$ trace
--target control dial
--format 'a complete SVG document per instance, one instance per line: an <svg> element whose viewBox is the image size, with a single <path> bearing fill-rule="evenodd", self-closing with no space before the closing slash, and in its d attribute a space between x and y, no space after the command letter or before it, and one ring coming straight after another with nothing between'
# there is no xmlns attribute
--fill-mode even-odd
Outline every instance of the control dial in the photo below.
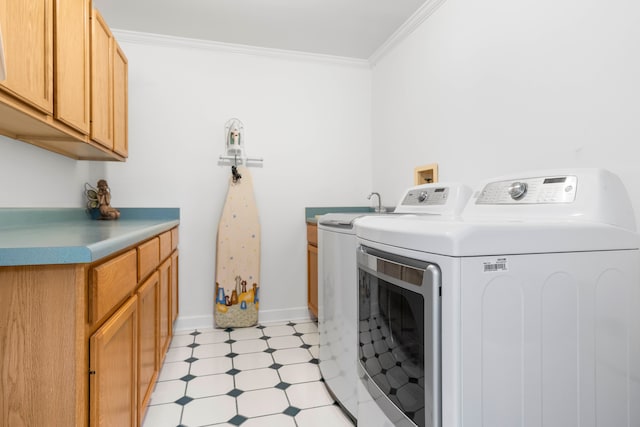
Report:
<svg viewBox="0 0 640 427"><path fill-rule="evenodd" d="M508 191L509 195L513 198L511 199L517 200L521 199L526 194L527 190L527 183L523 182L514 182L509 186Z"/></svg>
<svg viewBox="0 0 640 427"><path fill-rule="evenodd" d="M420 202L424 202L428 197L428 193L422 190L418 196L418 201Z"/></svg>

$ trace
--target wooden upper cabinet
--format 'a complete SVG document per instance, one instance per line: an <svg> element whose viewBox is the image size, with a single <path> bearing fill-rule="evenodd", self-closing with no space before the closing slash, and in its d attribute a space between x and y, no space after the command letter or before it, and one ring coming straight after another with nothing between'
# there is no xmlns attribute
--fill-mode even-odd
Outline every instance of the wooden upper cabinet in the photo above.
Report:
<svg viewBox="0 0 640 427"><path fill-rule="evenodd" d="M55 118L85 135L89 135L90 125L90 15L91 11L90 0L56 0L55 19L55 77L54 84L55 94L54 98L55 102L54 114Z"/></svg>
<svg viewBox="0 0 640 427"><path fill-rule="evenodd" d="M92 0L0 0L0 26L2 33L7 76L0 84L0 135L26 142L75 159L86 160L108 160L125 161L128 154L127 127L128 75L127 59L117 44L104 20L97 11L91 9Z"/></svg>
<svg viewBox="0 0 640 427"><path fill-rule="evenodd" d="M90 135L92 140L108 148L113 149L113 54L114 45L111 31L98 11L94 9L92 13L91 26L91 128Z"/></svg>
<svg viewBox="0 0 640 427"><path fill-rule="evenodd" d="M0 85L0 89L44 113L53 114L53 0L0 0L0 25L2 29L7 77Z"/></svg>
<svg viewBox="0 0 640 427"><path fill-rule="evenodd" d="M91 27L91 127L90 135L92 140L112 150L120 156L127 157L128 153L128 62L126 56L113 37L109 28L99 12L95 8L92 12Z"/></svg>
<svg viewBox="0 0 640 427"><path fill-rule="evenodd" d="M113 99L114 103L113 120L113 124L114 128L113 133L113 150L124 157L128 156L128 61L123 51L114 39L114 43L115 47L114 51L113 70Z"/></svg>

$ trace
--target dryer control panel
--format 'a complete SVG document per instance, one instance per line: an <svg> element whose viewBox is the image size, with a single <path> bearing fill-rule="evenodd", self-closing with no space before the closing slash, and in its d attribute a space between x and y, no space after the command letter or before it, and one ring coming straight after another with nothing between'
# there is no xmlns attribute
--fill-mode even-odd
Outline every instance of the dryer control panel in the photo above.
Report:
<svg viewBox="0 0 640 427"><path fill-rule="evenodd" d="M517 174L500 176L480 182L461 216L466 220L477 220L498 222L511 221L515 222L530 221L564 221L598 223L611 225L632 231L636 231L635 216L631 201L624 185L618 176L604 169L598 168L568 168L525 172Z"/></svg>
<svg viewBox="0 0 640 427"><path fill-rule="evenodd" d="M465 185L457 183L432 183L415 186L407 189L395 209L394 214L410 214L433 215L444 217L454 217L459 215L466 205L472 194L472 190Z"/></svg>
<svg viewBox="0 0 640 427"><path fill-rule="evenodd" d="M518 179L493 182L489 183L485 186L477 197L476 204L542 204L571 203L576 199L577 185L577 176L566 175L568 176L550 176Z"/></svg>
<svg viewBox="0 0 640 427"><path fill-rule="evenodd" d="M401 203L402 205L407 206L434 205L442 205L446 203L449 192L449 188L445 187L433 187L429 188L415 188L408 191Z"/></svg>

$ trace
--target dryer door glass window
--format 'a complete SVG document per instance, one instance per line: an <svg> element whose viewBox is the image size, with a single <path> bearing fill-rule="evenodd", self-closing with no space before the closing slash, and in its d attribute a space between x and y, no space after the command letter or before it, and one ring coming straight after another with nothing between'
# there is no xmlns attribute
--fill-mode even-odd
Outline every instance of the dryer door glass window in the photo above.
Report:
<svg viewBox="0 0 640 427"><path fill-rule="evenodd" d="M425 419L424 312L424 296L394 284L360 268L359 271L359 360L366 373L396 406L419 427L425 426Z"/></svg>

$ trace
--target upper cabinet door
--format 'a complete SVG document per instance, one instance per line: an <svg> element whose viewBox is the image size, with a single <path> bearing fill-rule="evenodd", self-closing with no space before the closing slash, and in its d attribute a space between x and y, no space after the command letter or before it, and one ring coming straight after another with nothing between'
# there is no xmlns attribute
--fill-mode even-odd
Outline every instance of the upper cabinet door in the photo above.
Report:
<svg viewBox="0 0 640 427"><path fill-rule="evenodd" d="M99 12L95 8L92 12L91 27L91 129L90 133L91 139L108 148L113 150L113 52L114 46L112 34Z"/></svg>
<svg viewBox="0 0 640 427"><path fill-rule="evenodd" d="M113 150L124 157L128 156L128 64L126 56L114 39L114 43L115 47L114 56L113 83L114 87L114 108L113 117L114 133Z"/></svg>
<svg viewBox="0 0 640 427"><path fill-rule="evenodd" d="M5 91L41 111L49 114L53 114L53 0L0 0L0 26L3 32L4 50L6 66L6 80L0 82L0 89Z"/></svg>
<svg viewBox="0 0 640 427"><path fill-rule="evenodd" d="M90 125L90 16L91 11L90 0L56 0L55 19L56 24L55 39L55 109L54 114L55 118L85 135L89 135Z"/></svg>

